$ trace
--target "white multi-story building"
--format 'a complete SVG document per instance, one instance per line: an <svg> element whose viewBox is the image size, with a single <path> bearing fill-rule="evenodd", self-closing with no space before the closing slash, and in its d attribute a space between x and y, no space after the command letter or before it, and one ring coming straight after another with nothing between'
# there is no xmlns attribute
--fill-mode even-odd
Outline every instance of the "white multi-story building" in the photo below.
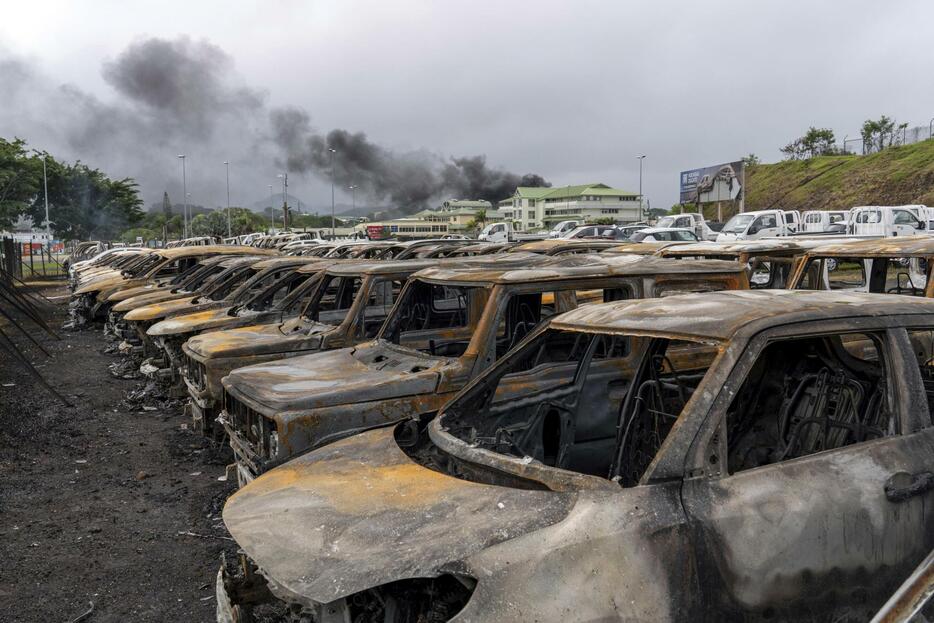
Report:
<svg viewBox="0 0 934 623"><path fill-rule="evenodd" d="M637 222L643 218L639 194L598 183L580 185L543 188L539 187L518 187L511 197L498 202L498 218L512 221L518 231L530 231L549 228L560 221L577 220L582 223L595 221L599 219L610 219L619 224Z"/></svg>

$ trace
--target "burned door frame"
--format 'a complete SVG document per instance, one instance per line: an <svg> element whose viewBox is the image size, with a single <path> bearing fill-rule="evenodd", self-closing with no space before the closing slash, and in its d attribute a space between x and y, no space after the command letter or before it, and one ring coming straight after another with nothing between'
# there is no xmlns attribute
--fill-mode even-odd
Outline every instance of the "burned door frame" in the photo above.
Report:
<svg viewBox="0 0 934 623"><path fill-rule="evenodd" d="M850 614L862 616L877 608L931 546L916 538L924 529L924 500L915 499L913 505L887 501L885 488L894 473L926 464L919 448L931 447L934 437L927 406L920 375L905 327L920 321L916 318L897 317L824 320L789 324L762 330L751 338L731 366L686 458L682 498L694 538L692 549L703 585L704 612L713 619L751 613L764 617L826 617L836 608L853 608ZM887 395L898 428L892 435L728 474L727 466L727 411L746 378L769 344L782 340L848 333L871 333L883 335L885 375L889 379ZM877 594L846 595L847 573L872 573L875 566ZM730 508L737 505L756 512L758 527L745 535ZM779 552L779 562L799 567L793 570L765 568L769 549ZM821 520L813 519L823 502L825 511ZM817 560L829 550L840 556ZM915 561L912 546L921 553ZM775 526L770 540L768 526ZM865 556L865 565L856 559ZM850 560L837 564L848 555Z"/></svg>
<svg viewBox="0 0 934 623"><path fill-rule="evenodd" d="M576 299L571 301L569 296L557 296L561 294L571 294L581 291L600 289L627 289L630 294L628 298L636 299L643 298L646 290L645 276L612 276L602 277L598 276L584 279L557 279L553 281L534 281L522 283L496 284L491 291L490 300L496 302L495 311L490 321L496 328L505 319L511 300L517 296L556 292L556 314L568 311L574 307L557 309L558 305L572 304L577 307ZM485 350L486 356L482 358L477 357L471 377L475 377L496 363L501 357L496 357L496 347L497 331L489 331ZM536 334L546 320L540 320L536 328L532 330L521 340L512 346L512 350L531 336Z"/></svg>

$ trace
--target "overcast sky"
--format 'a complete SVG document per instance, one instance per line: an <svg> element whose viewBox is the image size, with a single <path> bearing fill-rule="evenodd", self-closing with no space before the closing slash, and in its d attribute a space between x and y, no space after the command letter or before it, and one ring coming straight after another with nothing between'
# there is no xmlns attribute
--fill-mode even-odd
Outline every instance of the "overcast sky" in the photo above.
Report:
<svg viewBox="0 0 934 623"><path fill-rule="evenodd" d="M912 125L927 125L934 112L933 51L926 32L934 20L934 2L828 2L611 2L485 1L387 2L242 1L78 2L44 0L7 5L0 27L0 61L7 69L0 87L0 137L21 136L32 146L103 168L111 175L137 177L147 203L159 199L164 189L181 201L178 153L189 153L188 186L194 203L224 205L224 160L230 160L233 204L260 200L286 164L283 150L267 143L265 120L273 109L293 106L307 111L312 129L325 134L335 127L362 133L391 153L427 152L441 159L486 154L488 165L518 174L537 173L556 185L599 181L636 191L639 183L637 155L646 153L644 191L654 208L677 202L678 171L733 160L753 151L766 162L779 159L779 148L811 125L831 127L839 138L856 136L863 119L887 114ZM186 116L173 131L161 116L131 131L122 130L152 116L153 101L133 100L134 85L106 71L147 41L184 42L217 71L224 106L233 94L247 102L216 124L203 115ZM290 174L290 190L320 210L330 205L330 187L313 168ZM386 205L386 198L358 196L358 204ZM350 194L341 186L337 201L350 203ZM170 110L185 117L187 107Z"/></svg>

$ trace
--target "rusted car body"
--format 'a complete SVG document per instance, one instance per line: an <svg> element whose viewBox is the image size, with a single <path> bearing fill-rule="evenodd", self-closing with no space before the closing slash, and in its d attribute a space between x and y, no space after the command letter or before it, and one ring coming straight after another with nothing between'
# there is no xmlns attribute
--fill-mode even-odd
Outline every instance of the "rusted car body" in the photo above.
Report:
<svg viewBox="0 0 934 623"><path fill-rule="evenodd" d="M92 279L97 277L107 272L110 276L119 274L120 268L139 259L142 255L151 253L152 249L142 249L132 248L128 249L114 248L103 252L99 256L71 267L69 271L69 283L72 290L87 283Z"/></svg>
<svg viewBox="0 0 934 623"><path fill-rule="evenodd" d="M117 291L137 287L153 281L170 280L195 264L203 258L218 255L274 254L274 252L263 252L251 247L227 245L215 245L211 246L183 247L154 251L140 256L139 264L119 274L94 280L76 289L72 295L72 311L76 321L82 323L99 318L106 318L111 306L107 299Z"/></svg>
<svg viewBox="0 0 934 623"><path fill-rule="evenodd" d="M576 306L578 292L600 291L600 300L663 296L676 292L749 287L744 271L735 263L718 261L686 262L649 257L611 257L590 255L552 259L548 264L526 268L430 268L417 273L406 284L401 296L375 339L352 347L241 368L224 378L225 404L219 419L224 425L237 459L238 479L243 482L296 454L362 430L411 416L434 413L445 401L512 348L546 317ZM507 263L511 254L500 256Z"/></svg>
<svg viewBox="0 0 934 623"><path fill-rule="evenodd" d="M319 263L321 259L288 256L259 261L248 267L249 274L240 278L237 286L220 284L212 294L187 301L173 301L140 308L126 314L127 321L136 322L137 329L156 345L164 356L159 374L176 378L184 362L181 345L195 333L228 322L234 322L241 311L245 315L254 310L262 311L272 306L273 302L289 296L293 291L300 290L309 275L296 273L302 266ZM290 308L300 309L300 301L289 298ZM148 321L148 327L143 328Z"/></svg>
<svg viewBox="0 0 934 623"><path fill-rule="evenodd" d="M157 302L163 300L157 297L170 294L174 290L186 289L190 292L194 292L200 284L204 283L211 275L215 274L221 270L219 265L231 256L219 255L202 259L192 267L168 281L152 282L138 287L121 290L109 296L108 300L116 306L123 301L146 295L153 295L147 302ZM234 257L249 257L251 256L232 256ZM127 311L126 308L118 311Z"/></svg>
<svg viewBox="0 0 934 623"><path fill-rule="evenodd" d="M616 254L622 254L627 255L631 254L638 255L658 255L659 251L670 246L689 243L671 242L672 241L663 242L657 242L648 242L642 243L632 242L618 243L601 251L601 252L609 255Z"/></svg>
<svg viewBox="0 0 934 623"><path fill-rule="evenodd" d="M934 619L934 551L933 549L872 619L870 623L924 623Z"/></svg>
<svg viewBox="0 0 934 623"><path fill-rule="evenodd" d="M792 276L789 287L795 289L825 290L904 294L934 298L934 281L930 278L934 256L934 237L924 235L852 241L819 245L808 250Z"/></svg>
<svg viewBox="0 0 934 623"><path fill-rule="evenodd" d="M204 332L189 339L182 347L186 359L182 374L188 391L195 428L206 432L211 430L223 398L221 379L235 369L260 363L353 345L373 338L385 319L406 281L413 273L438 263L425 260L387 261L378 262L348 263L303 267L300 272L314 271L317 276L303 308L297 316L289 318L280 317L270 324L251 323L247 326Z"/></svg>
<svg viewBox="0 0 934 623"><path fill-rule="evenodd" d="M736 261L747 267L751 288L781 289L785 288L800 258L809 245L788 238L730 242L726 243L706 242L692 243L672 246L660 249L657 255L670 258L717 259Z"/></svg>
<svg viewBox="0 0 934 623"><path fill-rule="evenodd" d="M130 292L141 291L143 292L120 301L120 296L125 291L119 291L107 299L112 303L105 326L105 331L126 339L139 343L142 335L123 318L130 311L151 305L168 303L172 301L192 300L212 293L216 287L230 277L240 274L250 266L266 258L262 256L244 255L236 256L218 256L207 258L194 267L197 271L175 287L171 287L171 282L154 284L131 289Z"/></svg>
<svg viewBox="0 0 934 623"><path fill-rule="evenodd" d="M163 318L182 313L197 305L204 306L220 302L230 297L258 273L256 266L263 262L269 261L269 258L246 255L234 257L225 257L219 272L211 277L195 292L183 298L131 306L125 301L114 306L133 307L126 311L111 311L108 317L108 322L115 330L128 339L141 340L148 353L151 342L146 333L148 328Z"/></svg>
<svg viewBox="0 0 934 623"><path fill-rule="evenodd" d="M598 253L607 249L620 246L620 241L551 239L544 239L517 244L509 248L506 252L511 253L519 252L540 254L552 256L589 253Z"/></svg>
<svg viewBox="0 0 934 623"><path fill-rule="evenodd" d="M249 595L238 578L222 569L217 583L219 620L249 611L251 599L276 597L286 603L293 621L603 621L868 620L934 546L934 300L873 294L761 290L695 294L581 307L553 319L461 392L431 421L415 419L358 434L299 457L257 478L228 500L223 516L232 536L260 570Z"/></svg>

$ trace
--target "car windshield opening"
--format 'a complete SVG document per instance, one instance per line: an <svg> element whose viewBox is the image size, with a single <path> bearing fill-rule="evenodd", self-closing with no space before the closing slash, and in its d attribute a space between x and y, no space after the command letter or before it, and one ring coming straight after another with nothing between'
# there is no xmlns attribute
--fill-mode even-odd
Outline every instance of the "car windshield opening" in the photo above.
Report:
<svg viewBox="0 0 934 623"><path fill-rule="evenodd" d="M443 423L451 434L472 445L521 459L538 461L545 465L618 481L624 487L638 484L673 425L705 375L718 350L706 343L628 335L589 333L549 328L512 353L489 375L447 407Z"/></svg>
<svg viewBox="0 0 934 623"><path fill-rule="evenodd" d="M436 356L458 357L465 352L476 330L477 323L489 297L489 289L481 286L466 286L431 283L419 280L409 282L402 294L400 302L394 307L381 332L381 336L393 343L415 349Z"/></svg>

